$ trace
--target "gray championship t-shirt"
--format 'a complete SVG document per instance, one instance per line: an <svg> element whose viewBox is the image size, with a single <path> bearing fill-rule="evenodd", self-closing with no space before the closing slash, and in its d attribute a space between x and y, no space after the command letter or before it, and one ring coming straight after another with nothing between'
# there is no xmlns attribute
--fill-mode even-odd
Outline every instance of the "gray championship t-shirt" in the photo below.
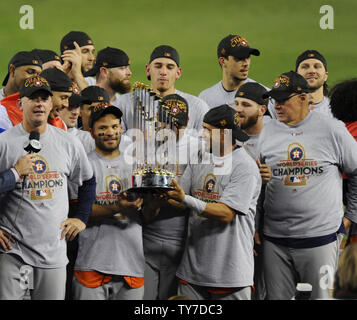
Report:
<svg viewBox="0 0 357 320"><path fill-rule="evenodd" d="M36 156L35 164L33 168L34 172L27 175L22 196L22 182L17 183L16 189L6 193L1 199L0 227L13 235L16 241L13 245L13 249L7 252L20 256L28 265L43 268L57 268L65 266L68 261L66 253L66 239L60 240L62 230L59 225L68 217L68 202L67 179L78 185L93 177L93 171L81 143L61 129L48 125L46 131L40 136L41 150ZM23 129L22 123L0 134L0 153L1 157L0 168L1 172L14 166L18 159L27 153L22 149L29 143L29 134Z"/></svg>
<svg viewBox="0 0 357 320"><path fill-rule="evenodd" d="M252 285L254 268L253 253L254 218L257 201L261 187L261 179L257 165L242 147L233 151L230 155L225 157L225 161L231 161L231 169L224 174L219 175L214 172L223 164L216 159L213 164L206 164L188 165L180 181L181 185L186 193L206 202L221 202L238 212L229 224L206 218L194 211L190 211L188 227L188 236L182 260L177 271L177 276L190 283L202 286L227 287L243 287Z"/></svg>
<svg viewBox="0 0 357 320"><path fill-rule="evenodd" d="M90 271L98 271L106 274L139 277L144 277L145 263L143 249L141 220L138 212L123 215L118 212L117 217L104 218L97 222L89 222L86 229L79 235L79 247L78 254L75 265L75 270ZM96 192L96 199L95 203L99 205L107 205L117 203L117 198L120 193L128 189L132 173L131 166L125 163L121 153L116 159L108 159L101 156L94 151L88 155L89 160L92 164L97 183Z"/></svg>
<svg viewBox="0 0 357 320"><path fill-rule="evenodd" d="M342 122L318 112L310 112L305 119L295 126L290 126L278 121L272 121L265 125L260 135L258 148L260 152L259 158L270 166L273 176L266 186L264 207L265 211L264 220L264 234L271 237L282 238L305 238L329 235L337 231L340 227L343 215L342 188L342 170L350 177L350 194L345 216L353 221L357 221L357 143Z"/></svg>

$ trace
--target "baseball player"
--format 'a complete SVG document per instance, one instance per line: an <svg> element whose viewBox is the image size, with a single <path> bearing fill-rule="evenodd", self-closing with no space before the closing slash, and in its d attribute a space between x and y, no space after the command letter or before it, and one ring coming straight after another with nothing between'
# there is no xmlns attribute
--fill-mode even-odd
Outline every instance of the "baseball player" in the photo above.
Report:
<svg viewBox="0 0 357 320"><path fill-rule="evenodd" d="M77 137L81 141L86 152L88 154L95 149L95 144L93 139L88 131L81 130L76 127L77 121L80 114L80 108L83 104L90 103L89 101L85 99L82 95L73 93L69 98L68 107L62 105L58 110L59 117L63 120L66 125L68 133Z"/></svg>
<svg viewBox="0 0 357 320"><path fill-rule="evenodd" d="M144 300L167 300L168 298L177 294L178 282L176 276L176 271L182 257L187 233L187 212L175 209L166 202L158 201L154 198L149 200L145 199L143 209L143 213L145 220L143 227L143 236L144 250L146 262L145 271L145 287ZM195 156L199 149L198 139L188 134L186 130L188 119L189 106L187 101L182 97L176 94L166 95L162 100L162 103L168 105L170 109L169 114L175 119L174 124L174 128L176 136L176 151L173 164L175 169L175 174L179 181L188 163L195 158ZM165 122L167 115L159 113L158 118ZM154 212L153 218L148 214Z"/></svg>
<svg viewBox="0 0 357 320"><path fill-rule="evenodd" d="M130 92L131 88L130 80L132 73L130 69L130 61L128 55L122 50L115 48L108 47L97 52L96 61L94 67L84 75L89 76L96 76L96 85L105 89L109 93L110 99L110 103L118 107L118 101L120 97L120 94L124 94Z"/></svg>
<svg viewBox="0 0 357 320"><path fill-rule="evenodd" d="M83 74L93 68L95 58L94 54L95 50L94 44L92 40L86 33L79 31L71 31L65 35L62 39L60 43L60 47L61 57L64 62L62 67L64 72L68 74L72 81L76 83L78 87L82 90L88 86L95 84L95 79L84 78Z"/></svg>
<svg viewBox="0 0 357 320"><path fill-rule="evenodd" d="M190 105L188 118L189 118L187 128L190 129L201 130L202 120L205 113L207 112L208 108L207 104L202 100L190 94L179 91L175 87L176 82L181 76L182 70L180 66L180 61L178 52L173 47L166 45L160 45L154 49L150 57L149 62L146 66L146 74L150 82L150 89L156 93L161 97L164 97L169 94L177 94L183 97L188 103ZM133 93L128 93L121 96L118 107L120 108L123 113L122 126L123 124L123 132L129 129L133 128Z"/></svg>
<svg viewBox="0 0 357 320"><path fill-rule="evenodd" d="M34 53L26 51L22 51L15 54L10 61L8 67L8 72L3 82L4 88L1 89L0 94L1 103L0 108L0 128L4 131L18 124L22 121L22 111L18 109L17 103L19 96L19 89L24 80L32 76L37 75L42 71L42 62Z"/></svg>
<svg viewBox="0 0 357 320"><path fill-rule="evenodd" d="M69 104L69 99L73 92L79 93L79 89L71 80L68 75L59 69L55 68L50 68L42 71L40 75L44 77L50 84L53 96L52 97L53 107L49 115L48 123L52 125L60 128L64 130L67 130L66 126L63 120L59 116L58 110L64 108L68 108Z"/></svg>
<svg viewBox="0 0 357 320"><path fill-rule="evenodd" d="M338 235L344 226L349 227L351 221L357 222L355 192L356 194L357 143L349 133L344 124L318 112L309 112L309 86L306 80L294 70L277 76L271 90L262 96L264 98L271 97L275 99L275 108L279 121L271 121L265 125L260 135L258 146L261 161L269 165L272 171L272 177L266 186L264 206L264 232L263 253L264 272L267 294L267 299L291 299L294 295L297 282L308 283L312 286L311 300L329 298L329 290L332 286L339 246ZM345 214L343 211L342 194L342 169L349 175L349 189Z"/></svg>
<svg viewBox="0 0 357 320"><path fill-rule="evenodd" d="M222 80L211 87L204 90L199 94L199 98L203 99L208 105L210 109L219 105L226 104L234 106L234 102L235 94L238 88L245 83L256 82L255 80L248 78L251 61L251 55L259 56L261 52L257 49L251 48L247 40L243 37L239 35L234 35L230 34L222 39L218 45L217 52L218 61L222 71ZM273 105L269 105L268 113L273 117L276 118L273 108Z"/></svg>
<svg viewBox="0 0 357 320"><path fill-rule="evenodd" d="M134 201L129 201L124 192L128 188L131 177L131 166L126 163L118 147L120 141L121 131L120 120L122 113L116 106L109 106L104 108L98 107L93 110L91 116L91 132L96 144L96 150L89 154L89 158L93 167L97 182L96 199L88 227L79 237L79 247L75 267L73 285L73 293L74 299L87 300L123 300L142 299L144 291L144 271L145 265L142 240L141 218L137 211L143 200L139 198Z"/></svg>
<svg viewBox="0 0 357 320"><path fill-rule="evenodd" d="M218 300L251 299L251 287L253 283L253 250L254 218L257 201L261 186L261 179L257 165L244 149L236 145L236 140L243 142L249 138L239 127L238 113L227 104L210 109L205 115L203 121L203 138L206 143L207 149L211 154L205 154L214 160L206 164L204 162L193 165L189 164L181 178L179 185L174 179L175 190L167 192L168 197L186 206L190 209L188 221L188 236L183 257L177 271L177 275L180 280L178 294L187 296L192 299L214 299ZM225 161L230 161L232 166L222 170ZM231 138L230 143L223 143L227 136ZM215 146L219 145L218 151Z"/></svg>
<svg viewBox="0 0 357 320"><path fill-rule="evenodd" d="M330 102L329 98L327 97L328 93L327 84L326 82L328 78L327 66L327 62L322 54L315 50L307 50L300 54L297 59L295 71L299 74L303 76L307 81L311 90L310 95L310 100L309 109L313 111L317 111L326 114L331 117Z"/></svg>
<svg viewBox="0 0 357 320"><path fill-rule="evenodd" d="M19 105L23 110L23 122L1 134L0 139L0 173L13 167L19 158L25 154L24 147L28 142L29 132L36 131L40 134L41 147L35 158L35 162L31 172L11 191L4 194L0 201L0 205L2 209L0 217L0 236L1 240L0 255L0 299L22 299L29 290L32 299L47 299L51 300L64 299L67 261L66 252L66 240L71 240L84 229L94 200L95 182L92 169L82 146L78 140L71 138L64 131L47 124L48 115L52 107L51 89L46 79L36 75L26 80L20 88L20 100ZM68 219L68 199L67 184L68 180L79 185L81 189L77 213L75 217ZM86 191L82 196L82 190Z"/></svg>
<svg viewBox="0 0 357 320"><path fill-rule="evenodd" d="M263 99L262 95L268 91L263 86L256 82L249 82L242 85L237 91L235 97L235 105L234 109L238 112L239 117L240 127L250 138L242 144L245 149L257 163L259 168L263 184L258 204L257 211L255 218L255 233L254 237L255 241L254 254L255 252L254 275L254 289L253 300L264 300L265 296L265 286L263 268L262 252L261 243L263 223L263 214L261 204L264 198L265 188L265 184L271 179L271 169L265 164L261 164L259 160L258 143L259 136L264 126L263 117L267 109L268 103L268 99Z"/></svg>

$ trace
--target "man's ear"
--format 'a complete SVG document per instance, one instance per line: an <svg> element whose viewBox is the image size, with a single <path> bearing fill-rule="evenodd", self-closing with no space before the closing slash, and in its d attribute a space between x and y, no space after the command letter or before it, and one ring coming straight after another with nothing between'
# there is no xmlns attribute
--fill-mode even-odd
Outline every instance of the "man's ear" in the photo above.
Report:
<svg viewBox="0 0 357 320"><path fill-rule="evenodd" d="M182 73L182 68L178 68L176 72L176 80L177 80L181 77Z"/></svg>
<svg viewBox="0 0 357 320"><path fill-rule="evenodd" d="M92 128L89 128L89 132L91 135L94 140L94 133Z"/></svg>
<svg viewBox="0 0 357 320"><path fill-rule="evenodd" d="M21 99L18 99L17 101L17 105L20 110L23 110L22 106L22 102Z"/></svg>

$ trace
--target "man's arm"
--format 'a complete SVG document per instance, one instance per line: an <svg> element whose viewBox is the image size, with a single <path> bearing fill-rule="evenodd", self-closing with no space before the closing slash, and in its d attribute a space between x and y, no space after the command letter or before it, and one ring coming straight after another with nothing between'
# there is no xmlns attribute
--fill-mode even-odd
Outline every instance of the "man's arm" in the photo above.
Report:
<svg viewBox="0 0 357 320"><path fill-rule="evenodd" d="M172 182L174 186L175 190L167 192L169 198L174 200L197 212L201 216L223 222L228 224L233 220L237 212L225 204L223 203L207 203L203 201L188 195L186 195L184 191L175 179L173 179Z"/></svg>
<svg viewBox="0 0 357 320"><path fill-rule="evenodd" d="M33 172L33 168L35 155L33 154L27 154L20 158L15 165L14 168L4 171L0 175L0 193L2 193L13 190L15 187L17 182L21 180L20 178L32 172Z"/></svg>

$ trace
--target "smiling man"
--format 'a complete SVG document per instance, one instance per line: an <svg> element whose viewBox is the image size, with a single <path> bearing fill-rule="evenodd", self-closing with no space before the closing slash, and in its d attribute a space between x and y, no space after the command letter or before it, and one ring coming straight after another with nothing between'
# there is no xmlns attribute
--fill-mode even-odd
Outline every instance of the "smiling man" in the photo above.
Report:
<svg viewBox="0 0 357 320"><path fill-rule="evenodd" d="M326 59L318 51L314 50L307 50L297 57L296 63L296 67L295 71L299 74L303 76L307 81L311 90L310 95L310 102L309 109L315 111L322 112L332 117L330 106L330 100L327 96L328 93L326 80L328 79L327 64Z"/></svg>
<svg viewBox="0 0 357 320"><path fill-rule="evenodd" d="M92 69L95 61L95 49L94 44L92 40L85 32L79 31L71 31L63 37L61 41L60 46L61 57L64 62L63 65L63 69L69 76L78 86L82 91L86 86L93 84L87 82L83 75L86 72Z"/></svg>
<svg viewBox="0 0 357 320"><path fill-rule="evenodd" d="M276 111L279 121L272 120L265 125L259 137L258 147L260 160L270 166L273 178L266 184L264 207L264 226L263 259L265 280L268 299L291 299L294 295L297 282L308 283L312 285L311 299L325 299L329 297L329 290L333 284L333 277L337 260L339 244L338 235L346 227L357 220L356 210L357 174L357 144L346 128L343 122L331 118L319 112L310 112L308 95L311 89L304 77L293 71L280 74L275 80L271 91L264 94L263 98L274 97ZM349 176L349 192L346 196L347 201L345 213L343 210L342 191L342 170Z"/></svg>
<svg viewBox="0 0 357 320"><path fill-rule="evenodd" d="M65 297L66 265L68 261L66 254L66 240L73 240L76 235L85 229L94 199L95 181L90 163L80 142L72 138L65 132L47 124L48 116L52 107L52 93L48 82L44 77L37 76L27 79L20 88L19 108L23 110L23 121L0 135L0 172L12 167L17 160L26 153L23 148L29 142L29 133L35 131L39 133L41 147L35 158L35 163L31 172L18 183L15 189L7 193L1 198L0 233L0 299L22 300L29 291L32 300L61 300ZM68 218L68 194L67 185L69 181L81 187L86 186L86 197L79 197L78 210L73 218ZM28 286L21 277L21 271L28 270L29 281ZM87 183L92 184L92 191Z"/></svg>
<svg viewBox="0 0 357 320"><path fill-rule="evenodd" d="M189 118L187 129L192 129L201 130L202 120L204 115L208 110L208 106L203 100L192 95L178 90L175 88L177 79L180 79L182 72L179 55L176 49L167 45L160 45L154 49L150 56L149 62L146 66L145 69L147 77L150 81L150 89L161 97L164 97L170 94L177 94L184 98L188 103L190 105L188 118ZM122 123L123 127L123 132L133 127L133 93L129 93L121 96L118 106L123 113Z"/></svg>

